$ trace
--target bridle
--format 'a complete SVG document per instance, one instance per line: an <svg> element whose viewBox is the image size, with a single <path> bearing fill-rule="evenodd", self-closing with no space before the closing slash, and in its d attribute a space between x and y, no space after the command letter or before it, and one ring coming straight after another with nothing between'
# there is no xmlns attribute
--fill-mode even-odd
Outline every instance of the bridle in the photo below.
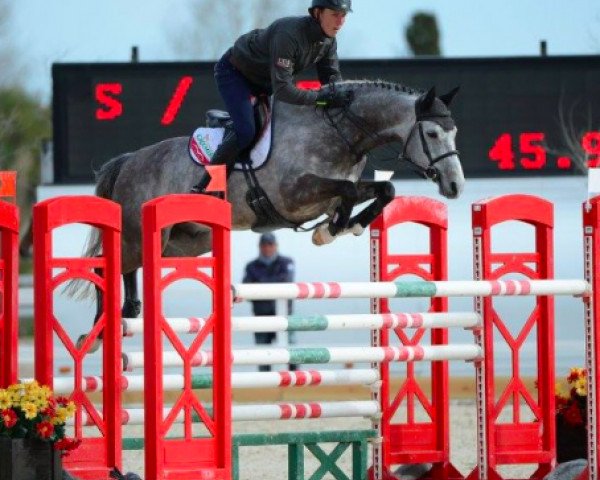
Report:
<svg viewBox="0 0 600 480"><path fill-rule="evenodd" d="M402 160L408 162L420 172L426 178L436 181L438 176L438 170L434 167L438 162L448 157L455 155L459 156L459 151L455 149L441 154L434 158L432 155L424 133L423 124L424 121L434 121L439 118L451 117L449 113L447 114L425 115L418 115L415 122L410 131L406 139L402 152L398 157L398 160ZM417 164L407 153L407 149L411 139L417 130L418 130L423 151L427 158L429 163L429 167L423 167Z"/></svg>
<svg viewBox="0 0 600 480"><path fill-rule="evenodd" d="M455 149L441 154L434 158L425 137L423 126L423 121L434 121L437 119L447 118L451 116L449 112L447 113L417 115L416 119L405 141L401 152L389 144L385 144L386 148L394 153L395 158L380 159L385 161L396 160L407 162L415 173L425 179L429 179L435 182L439 179L439 173L435 166L437 163L446 158L455 155L459 155L459 151ZM362 158L365 152L357 152L354 145L350 142L340 127L341 120L346 119L367 136L378 143L381 138L379 134L371 129L367 122L350 110L350 103L339 109L333 114L330 108L324 108L323 113L325 122L334 128L347 145L351 152L357 156L357 164ZM424 167L418 164L406 153L410 142L417 131L418 131L421 142L422 149L428 160L428 166Z"/></svg>

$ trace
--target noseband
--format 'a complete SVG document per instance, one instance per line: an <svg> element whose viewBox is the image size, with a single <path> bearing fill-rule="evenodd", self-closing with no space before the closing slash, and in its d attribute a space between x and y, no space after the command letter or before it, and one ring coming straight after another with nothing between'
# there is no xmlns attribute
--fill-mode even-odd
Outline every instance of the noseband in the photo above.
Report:
<svg viewBox="0 0 600 480"><path fill-rule="evenodd" d="M459 155L459 151L455 149L444 153L434 158L425 137L423 126L423 121L434 121L438 119L450 117L450 113L434 114L418 115L407 137L401 152L388 143L384 146L394 153L394 160L407 161L415 173L425 179L430 179L435 182L439 177L439 173L435 166L439 161L454 155ZM335 128L348 147L357 157L357 163L365 153L356 152L355 148L342 131L339 125L342 119L346 119L352 123L356 128L375 141L380 140L380 135L372 130L368 124L360 117L350 110L350 104L338 110L334 116L328 108L323 109L324 120L331 126ZM424 167L416 163L407 153L408 146L412 138L418 130L423 151L427 158L429 163L428 167Z"/></svg>

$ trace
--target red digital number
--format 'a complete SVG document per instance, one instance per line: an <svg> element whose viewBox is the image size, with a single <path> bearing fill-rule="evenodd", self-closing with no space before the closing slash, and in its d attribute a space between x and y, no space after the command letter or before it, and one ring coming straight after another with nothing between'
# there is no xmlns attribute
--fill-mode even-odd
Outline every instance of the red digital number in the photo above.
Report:
<svg viewBox="0 0 600 480"><path fill-rule="evenodd" d="M318 90L322 87L320 81L316 80L301 80L303 81L298 81L296 84L299 89L306 90Z"/></svg>
<svg viewBox="0 0 600 480"><path fill-rule="evenodd" d="M498 162L498 168L501 170L514 170L515 168L514 155L512 145L511 134L505 133L499 136L494 145L489 151L488 155L491 160Z"/></svg>
<svg viewBox="0 0 600 480"><path fill-rule="evenodd" d="M174 122L178 114L182 104L189 90L193 83L193 78L190 76L186 76L181 78L171 99L165 111L161 120L161 124L164 126L168 126Z"/></svg>
<svg viewBox="0 0 600 480"><path fill-rule="evenodd" d="M123 106L121 102L113 97L120 95L122 92L122 84L118 83L104 83L96 85L95 92L96 101L102 106L96 110L96 120L105 121L113 120L122 115L123 111Z"/></svg>
<svg viewBox="0 0 600 480"><path fill-rule="evenodd" d="M543 169L546 163L546 154L545 150L541 144L544 140L544 134L539 132L534 132L530 133L524 133L520 135L520 149L522 154L532 154L534 158L522 157L520 162L524 169L531 170Z"/></svg>
<svg viewBox="0 0 600 480"><path fill-rule="evenodd" d="M543 148L544 134L540 132L528 132L519 135L519 149L521 154L533 156L522 156L520 159L520 164L524 169L529 170L543 169L545 167L547 158L545 149ZM504 133L499 136L488 154L490 159L498 162L498 168L501 170L514 170L516 167L511 133Z"/></svg>
<svg viewBox="0 0 600 480"><path fill-rule="evenodd" d="M594 132L588 132L583 136L582 141L582 147L587 155L587 164L589 168L596 168L600 167L600 131L596 131Z"/></svg>

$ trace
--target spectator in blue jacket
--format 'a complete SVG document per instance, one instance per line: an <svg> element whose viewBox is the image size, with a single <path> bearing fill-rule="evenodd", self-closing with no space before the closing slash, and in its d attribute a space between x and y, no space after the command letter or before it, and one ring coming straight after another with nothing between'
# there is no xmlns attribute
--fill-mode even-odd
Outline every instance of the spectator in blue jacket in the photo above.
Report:
<svg viewBox="0 0 600 480"><path fill-rule="evenodd" d="M243 281L245 283L288 283L294 281L294 262L291 258L278 254L278 245L275 236L271 233L266 233L261 235L259 242L259 257L247 264ZM253 313L256 316L272 316L277 314L275 300L260 300L258 301L252 301ZM276 338L276 332L255 332L255 340L258 345L271 345ZM271 365L259 365L259 371L271 371ZM292 301L288 302L287 314L292 314ZM296 365L290 365L290 370L296 370ZM292 343L292 332L289 332L290 343Z"/></svg>

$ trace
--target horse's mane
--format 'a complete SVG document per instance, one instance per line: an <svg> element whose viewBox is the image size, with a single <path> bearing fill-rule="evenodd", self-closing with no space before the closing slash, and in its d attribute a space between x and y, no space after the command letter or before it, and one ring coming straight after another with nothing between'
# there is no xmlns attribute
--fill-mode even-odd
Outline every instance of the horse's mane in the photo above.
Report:
<svg viewBox="0 0 600 480"><path fill-rule="evenodd" d="M407 94L408 95L421 95L425 93L424 91L407 86L399 83L378 79L374 80L368 79L357 79L353 80L343 80L335 83L335 88L348 89L377 88L385 90L394 91ZM329 87L329 85L325 85L324 87Z"/></svg>
<svg viewBox="0 0 600 480"><path fill-rule="evenodd" d="M388 92L392 94L395 92L401 95L410 96L421 96L427 92L403 85L399 83L377 79L378 80L360 79L361 80L344 80L334 83L333 86L336 90L345 91L351 90L357 92L361 90L365 92L371 92L377 90ZM438 99L429 108L427 112L430 116L439 117L436 121L444 130L448 131L454 128L455 124L446 105ZM332 89L332 83L323 87Z"/></svg>

